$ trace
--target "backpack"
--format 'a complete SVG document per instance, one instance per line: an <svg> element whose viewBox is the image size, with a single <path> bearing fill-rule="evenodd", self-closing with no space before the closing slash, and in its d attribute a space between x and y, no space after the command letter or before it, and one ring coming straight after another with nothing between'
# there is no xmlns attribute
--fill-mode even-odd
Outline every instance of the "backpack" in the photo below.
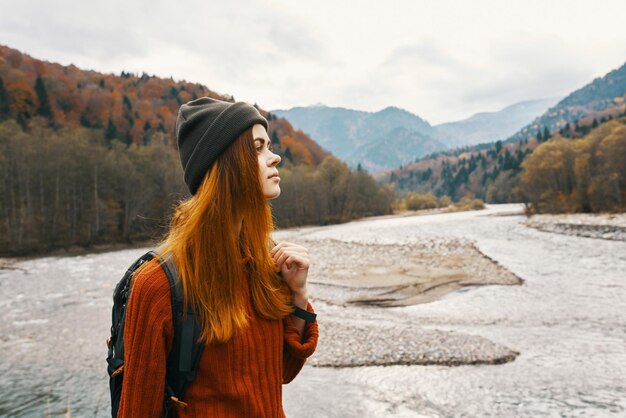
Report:
<svg viewBox="0 0 626 418"><path fill-rule="evenodd" d="M183 400L185 391L188 386L195 378L197 368L204 346L198 340L200 333L200 323L197 315L189 309L183 318L183 308L182 287L175 265L170 256L166 261L162 256L157 259L167 276L170 287L174 333L172 348L167 360L163 415L165 417L174 416L174 406L188 406ZM136 269L144 263L158 256L154 251L149 251L138 259L131 265L117 285L113 293L113 301L111 335L107 341L108 349L107 357L112 413L113 418L117 416L123 383L124 353L124 326L127 302L130 295L133 275Z"/></svg>

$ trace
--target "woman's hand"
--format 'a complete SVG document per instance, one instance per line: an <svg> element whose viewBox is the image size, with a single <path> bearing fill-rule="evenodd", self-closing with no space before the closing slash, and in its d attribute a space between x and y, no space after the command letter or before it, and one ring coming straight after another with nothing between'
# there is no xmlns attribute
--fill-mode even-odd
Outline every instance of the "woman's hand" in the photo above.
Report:
<svg viewBox="0 0 626 418"><path fill-rule="evenodd" d="M289 287L294 294L294 298L303 299L307 299L306 281L310 264L310 261L307 249L294 243L282 242L271 249L270 253L276 264L277 272L281 273L282 279Z"/></svg>
<svg viewBox="0 0 626 418"><path fill-rule="evenodd" d="M292 291L293 303L300 308L306 310L308 303L308 296L306 286L306 282L310 261L307 249L301 246L287 242L282 242L271 249L270 253L276 264L276 269L280 274L282 279ZM296 326L303 342L304 334L305 321L298 317L292 315L294 325Z"/></svg>

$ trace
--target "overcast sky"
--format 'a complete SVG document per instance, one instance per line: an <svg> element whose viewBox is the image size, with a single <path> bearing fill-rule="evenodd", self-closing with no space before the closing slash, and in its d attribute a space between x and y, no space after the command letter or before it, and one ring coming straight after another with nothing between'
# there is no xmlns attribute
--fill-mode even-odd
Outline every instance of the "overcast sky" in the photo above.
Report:
<svg viewBox="0 0 626 418"><path fill-rule="evenodd" d="M563 96L626 63L626 1L522 0L340 1L317 0L313 2L273 0L221 1L150 0L58 1L0 0L0 43L18 49L40 59L118 74L123 70L203 83L213 90L258 105L267 110L320 103L374 112L390 105L404 108L435 124L462 119L482 111L494 111L523 100Z"/></svg>

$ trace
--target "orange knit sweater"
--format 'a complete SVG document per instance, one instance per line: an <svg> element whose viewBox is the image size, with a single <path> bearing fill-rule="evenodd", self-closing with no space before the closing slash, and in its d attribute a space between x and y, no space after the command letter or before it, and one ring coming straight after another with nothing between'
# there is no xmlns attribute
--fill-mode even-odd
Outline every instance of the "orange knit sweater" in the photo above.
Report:
<svg viewBox="0 0 626 418"><path fill-rule="evenodd" d="M282 405L282 384L291 382L302 368L307 358L315 351L318 338L317 322L307 324L301 337L290 316L280 320L269 320L259 317L254 311L246 285L247 307L250 317L249 326L225 343L206 345L200 360L196 377L186 390L184 400L189 406L177 409L178 416L183 418L218 417L284 417ZM160 417L162 412L167 357L173 341L172 311L169 284L165 273L158 263L151 263L134 278L126 314L124 339L125 351L124 381L118 417ZM312 306L308 303L307 310L313 312Z"/></svg>

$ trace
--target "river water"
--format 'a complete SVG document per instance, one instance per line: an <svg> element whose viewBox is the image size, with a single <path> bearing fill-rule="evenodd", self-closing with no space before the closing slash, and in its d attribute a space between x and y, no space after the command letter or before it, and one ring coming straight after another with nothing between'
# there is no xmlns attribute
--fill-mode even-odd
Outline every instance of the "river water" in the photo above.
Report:
<svg viewBox="0 0 626 418"><path fill-rule="evenodd" d="M332 226L279 231L275 238L297 241L298 237L384 243L409 243L431 235L475 239L478 249L526 281L522 286L486 286L463 289L433 303L390 309L427 327L483 336L521 353L513 362L499 365L362 367L342 369L305 367L295 381L284 387L284 406L288 417L339 417L584 416L589 417L626 416L626 242L568 236L540 231L521 225L520 205L489 205L487 210L422 216L373 219ZM105 360L112 289L127 266L147 249L139 249L71 257L46 257L17 263L18 270L0 270L0 374L0 416L62 416L69 410L72 416L109 416L109 403Z"/></svg>

